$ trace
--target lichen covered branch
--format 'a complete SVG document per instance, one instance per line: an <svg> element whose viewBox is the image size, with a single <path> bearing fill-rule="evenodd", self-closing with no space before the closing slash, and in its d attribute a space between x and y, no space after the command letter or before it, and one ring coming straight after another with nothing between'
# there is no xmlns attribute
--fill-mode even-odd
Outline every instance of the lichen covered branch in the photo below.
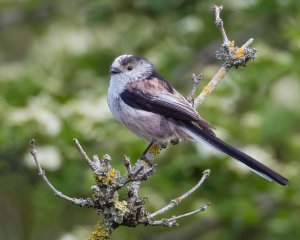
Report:
<svg viewBox="0 0 300 240"><path fill-rule="evenodd" d="M155 171L155 166L139 159L133 166L130 159L125 155L124 164L127 171L126 176L121 176L119 171L112 167L111 162L112 160L110 156L106 154L100 160L96 154L90 159L77 139L73 139L75 144L84 161L88 163L91 168L95 180L95 184L91 187L92 195L92 199L80 199L68 197L55 189L46 176L39 162L36 154L37 150L34 139L30 144L30 151L35 161L41 175L51 190L58 196L75 204L82 206L92 207L96 209L101 218L88 238L90 240L101 239L108 239L115 228L122 226L135 227L139 224L156 226L160 225L169 227L177 225L177 219L192 215L204 210L208 205L189 213L167 219L154 220L154 217L167 212L198 189L209 175L209 170L205 171L200 181L194 187L178 198L174 200L167 206L151 214L145 209L145 199L141 197L139 192L141 183L153 175ZM146 153L146 158L151 162L159 151L159 146L155 145ZM118 191L126 186L128 183L126 198L120 199Z"/></svg>
<svg viewBox="0 0 300 240"><path fill-rule="evenodd" d="M256 56L256 49L250 48L249 49L249 45L255 40L251 37L246 43L242 45L242 47L235 46L235 42L228 39L224 26L223 21L220 16L220 14L223 8L222 6L216 6L215 4L214 8L215 14L215 24L219 29L223 38L223 42L220 48L216 53L216 58L224 62L220 68L210 81L204 88L194 102L194 107L196 110L207 97L215 88L225 76L228 71L233 67L246 66L246 63L251 60L254 60Z"/></svg>

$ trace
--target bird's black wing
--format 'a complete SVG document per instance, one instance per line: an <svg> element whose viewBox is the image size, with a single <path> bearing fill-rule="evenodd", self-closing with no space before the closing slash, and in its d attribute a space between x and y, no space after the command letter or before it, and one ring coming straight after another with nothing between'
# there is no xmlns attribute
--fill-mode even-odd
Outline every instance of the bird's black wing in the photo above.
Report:
<svg viewBox="0 0 300 240"><path fill-rule="evenodd" d="M160 94L159 96L155 95L136 89L125 89L121 94L121 98L125 103L134 108L155 113L178 120L193 122L195 122L204 130L214 135L214 133L212 130L213 127L207 122L200 117L194 109L189 103L182 100L182 99L171 94Z"/></svg>

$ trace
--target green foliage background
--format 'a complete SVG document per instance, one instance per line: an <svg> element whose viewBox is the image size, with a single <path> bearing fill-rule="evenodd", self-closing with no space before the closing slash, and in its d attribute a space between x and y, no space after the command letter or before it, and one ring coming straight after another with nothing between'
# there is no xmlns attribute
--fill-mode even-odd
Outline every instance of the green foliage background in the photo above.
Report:
<svg viewBox="0 0 300 240"><path fill-rule="evenodd" d="M213 1L177 0L72 1L0 0L0 239L8 240L21 239L56 239L67 240L83 239L99 218L92 209L82 209L56 198L39 178L32 159L28 155L28 141L34 137L38 142L40 159L54 185L67 195L79 197L90 196L93 179L88 168L80 158L72 143L72 138L77 137L89 153L102 155L108 152L113 158L113 165L122 170L123 153L136 160L146 146L146 142L136 137L113 119L107 107L106 100L110 64L116 56L128 53L145 56L157 65L157 70L181 92L186 95L192 86L191 73L204 73L203 87L221 65L215 58L214 54L221 42L221 35L214 25ZM202 145L187 143L168 147L158 158L157 172L152 179L143 185L142 192L148 199L147 203L150 211L157 209L195 184L205 169L212 169L212 174L203 187L173 211L169 216L189 211L208 201L213 203L207 211L181 221L181 227L177 229L154 228L141 226L135 229L121 228L114 232L112 239L300 239L300 179L299 174L300 126L300 67L300 11L299 1L278 1L258 0L245 1L231 0L215 2L224 5L225 9L222 14L229 37L241 45L251 37L255 38L254 46L258 51L257 59L245 68L232 69L221 84L200 108L201 115L217 127L217 134L226 141L252 155L290 179L290 186L284 187L271 183L244 169L222 154L217 154Z"/></svg>

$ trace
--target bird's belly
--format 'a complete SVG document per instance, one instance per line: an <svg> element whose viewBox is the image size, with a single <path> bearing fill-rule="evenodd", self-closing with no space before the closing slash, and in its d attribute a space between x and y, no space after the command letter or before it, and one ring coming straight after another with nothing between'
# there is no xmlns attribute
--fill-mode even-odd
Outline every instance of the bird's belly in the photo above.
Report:
<svg viewBox="0 0 300 240"><path fill-rule="evenodd" d="M138 109L132 108L122 101L120 102L121 114L121 121L126 127L137 135L149 141L152 141L160 143L167 143L170 139L174 138L175 131L172 129L173 124L172 124L164 118L158 114Z"/></svg>

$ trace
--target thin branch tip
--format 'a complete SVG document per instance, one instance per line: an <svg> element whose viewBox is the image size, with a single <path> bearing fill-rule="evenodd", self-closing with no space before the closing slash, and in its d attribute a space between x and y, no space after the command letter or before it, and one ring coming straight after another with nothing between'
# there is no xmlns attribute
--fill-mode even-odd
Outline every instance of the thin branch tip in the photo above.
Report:
<svg viewBox="0 0 300 240"><path fill-rule="evenodd" d="M214 11L217 7L218 8L221 10L223 9L223 5L217 6L219 5L214 4L213 7Z"/></svg>
<svg viewBox="0 0 300 240"><path fill-rule="evenodd" d="M35 155L37 151L36 146L35 139L31 139L29 144L30 146L30 151L31 155Z"/></svg>
<svg viewBox="0 0 300 240"><path fill-rule="evenodd" d="M210 169L206 169L203 173L203 176L204 174L207 178L211 173L211 170Z"/></svg>
<svg viewBox="0 0 300 240"><path fill-rule="evenodd" d="M102 161L107 164L109 162L112 160L111 156L109 154L105 154L102 158Z"/></svg>
<svg viewBox="0 0 300 240"><path fill-rule="evenodd" d="M80 144L77 138L73 138L72 140L75 145L80 145Z"/></svg>
<svg viewBox="0 0 300 240"><path fill-rule="evenodd" d="M202 79L203 78L203 74L201 73L197 75L194 72L192 75L193 85L191 90L188 95L186 99L193 105L194 105L194 99L193 99L197 88L198 86L198 85Z"/></svg>
<svg viewBox="0 0 300 240"><path fill-rule="evenodd" d="M209 203L204 203L206 204L202 204L199 208L199 209L203 209L204 210L208 208L211 204Z"/></svg>
<svg viewBox="0 0 300 240"><path fill-rule="evenodd" d="M128 177L130 175L132 175L132 170L131 163L129 157L128 158L125 154L124 156L124 160L123 160L125 167L127 170Z"/></svg>
<svg viewBox="0 0 300 240"><path fill-rule="evenodd" d="M220 13L223 9L223 5L221 5L219 6L214 4L212 8L215 12L215 13L219 18Z"/></svg>
<svg viewBox="0 0 300 240"><path fill-rule="evenodd" d="M244 44L243 44L241 48L245 48L243 49L247 48L253 43L254 39L255 38L251 38Z"/></svg>
<svg viewBox="0 0 300 240"><path fill-rule="evenodd" d="M193 73L192 76L192 80L193 78L194 83L198 83L202 80L203 76L203 74L201 73L197 75Z"/></svg>
<svg viewBox="0 0 300 240"><path fill-rule="evenodd" d="M229 42L227 35L223 26L223 20L221 19L220 14L223 8L223 6L220 6L214 5L213 10L214 8L215 14L215 23L216 25L219 29L222 35L223 39L224 44Z"/></svg>
<svg viewBox="0 0 300 240"><path fill-rule="evenodd" d="M100 161L98 155L93 155L93 157L92 158L94 163L97 163L95 162L99 163Z"/></svg>

